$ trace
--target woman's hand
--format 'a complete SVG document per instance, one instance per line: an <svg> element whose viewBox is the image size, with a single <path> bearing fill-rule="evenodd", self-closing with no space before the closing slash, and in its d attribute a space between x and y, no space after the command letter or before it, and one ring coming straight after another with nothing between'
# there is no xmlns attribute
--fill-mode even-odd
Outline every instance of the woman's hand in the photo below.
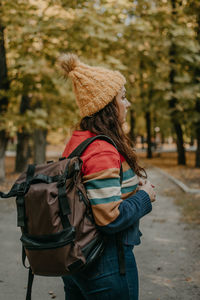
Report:
<svg viewBox="0 0 200 300"><path fill-rule="evenodd" d="M139 181L138 191L139 190L143 190L149 195L151 202L153 202L157 199L154 198L156 198L156 194L154 189L155 187L149 180L145 180L140 178Z"/></svg>

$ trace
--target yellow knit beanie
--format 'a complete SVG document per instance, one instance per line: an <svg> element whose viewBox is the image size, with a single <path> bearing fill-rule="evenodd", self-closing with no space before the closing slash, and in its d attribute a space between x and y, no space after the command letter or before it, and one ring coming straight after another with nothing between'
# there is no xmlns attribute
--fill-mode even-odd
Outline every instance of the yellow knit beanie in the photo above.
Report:
<svg viewBox="0 0 200 300"><path fill-rule="evenodd" d="M115 97L126 82L125 78L120 72L116 71L109 70L105 68L101 67L95 67L87 65L81 62L75 54L66 53L68 54L62 54L58 59L58 63L64 72L64 77L70 77L72 80L78 106L79 106L80 112L81 117L89 116L97 112L106 106Z"/></svg>

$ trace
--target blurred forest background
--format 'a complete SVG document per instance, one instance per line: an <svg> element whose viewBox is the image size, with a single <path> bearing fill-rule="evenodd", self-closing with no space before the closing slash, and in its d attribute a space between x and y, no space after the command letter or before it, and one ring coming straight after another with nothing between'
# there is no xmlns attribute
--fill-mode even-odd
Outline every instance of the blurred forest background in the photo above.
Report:
<svg viewBox="0 0 200 300"><path fill-rule="evenodd" d="M57 57L64 52L74 52L86 63L93 65L99 65L121 71L127 79L127 97L132 104L127 119L127 126L131 139L136 142L136 147L141 150L142 156L158 165L166 159L166 167L172 163L172 167L185 166L181 174L196 174L196 181L199 185L200 167L200 0L142 0L138 1L120 0L116 1L112 0L77 1L73 0L0 0L0 180L4 181L6 172L5 165L5 157L9 150L15 153L12 163L12 172L21 172L27 165L30 159L36 163L43 163L46 159L46 145L56 146L61 155L72 128L79 119L78 111L72 89L71 83L63 79L56 66ZM174 154L168 151L174 146Z"/></svg>

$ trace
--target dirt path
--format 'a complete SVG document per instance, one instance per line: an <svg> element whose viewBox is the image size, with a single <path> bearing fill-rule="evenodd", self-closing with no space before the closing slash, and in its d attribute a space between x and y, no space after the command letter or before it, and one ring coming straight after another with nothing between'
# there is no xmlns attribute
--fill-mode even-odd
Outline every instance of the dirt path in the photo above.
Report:
<svg viewBox="0 0 200 300"><path fill-rule="evenodd" d="M140 300L167 300L171 299L184 300L200 300L200 228L188 226L180 221L181 213L180 208L174 205L174 200L168 196L172 190L176 190L179 197L183 195L177 186L163 176L159 174L154 170L148 172L150 180L155 183L158 194L156 203L154 201L152 213L141 220L141 230L143 234L141 246L135 248L135 253L138 265L140 281Z"/></svg>
<svg viewBox="0 0 200 300"><path fill-rule="evenodd" d="M199 228L193 228L192 227L180 222L180 209L173 204L173 199L166 195L172 190L176 189L179 196L181 197L182 193L178 188L161 175L152 170L148 172L151 180L156 185L158 192L157 200L154 204L153 211L141 220L141 230L143 234L141 245L135 248L135 253L138 266L140 281L140 300L167 300L171 299L186 300L200 300L200 233ZM4 200L0 199L0 239L1 243L0 252L0 300L21 300L25 299L25 290L27 279L27 272L22 265L21 258L20 232L16 225L16 216L14 199ZM33 287L33 300L48 300L53 297L48 292L53 291L57 300L64 300L63 285L60 278L47 278L36 276Z"/></svg>

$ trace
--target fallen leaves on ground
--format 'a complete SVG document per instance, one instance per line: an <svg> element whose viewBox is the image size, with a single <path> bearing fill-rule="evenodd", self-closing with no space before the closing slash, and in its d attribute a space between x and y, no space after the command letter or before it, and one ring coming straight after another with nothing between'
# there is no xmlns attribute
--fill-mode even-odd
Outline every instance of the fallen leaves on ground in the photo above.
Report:
<svg viewBox="0 0 200 300"><path fill-rule="evenodd" d="M147 159L145 153L138 153L139 159L140 159L140 163L146 168L151 166L155 166L160 168L167 172L171 175L180 180L188 186L187 187L200 189L200 168L195 168L195 152L186 152L186 159L187 165L185 166L177 165L177 153L175 152L171 152L167 153L161 153L158 157L155 153L152 159Z"/></svg>

